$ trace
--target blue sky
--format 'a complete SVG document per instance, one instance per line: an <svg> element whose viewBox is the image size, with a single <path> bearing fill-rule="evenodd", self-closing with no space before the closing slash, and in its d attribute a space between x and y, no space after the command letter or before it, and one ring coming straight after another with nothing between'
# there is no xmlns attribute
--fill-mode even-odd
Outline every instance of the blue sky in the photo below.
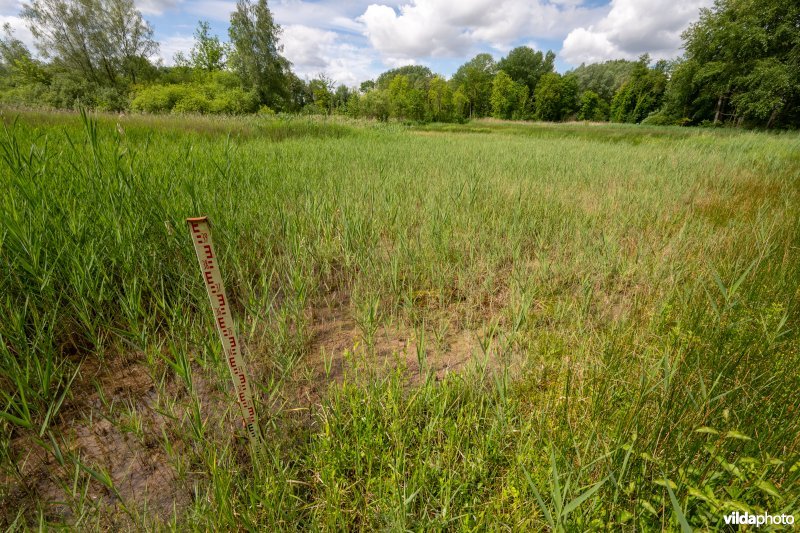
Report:
<svg viewBox="0 0 800 533"><path fill-rule="evenodd" d="M710 0L354 0L274 0L269 3L276 20L283 28L284 53L300 76L310 78L323 72L340 84L355 85L389 68L407 64L423 64L448 77L464 62L479 52L489 52L498 59L514 46L527 45L540 50L552 50L557 53L557 69L562 72L582 63L619 58L634 58L646 52L655 59L675 57L680 54L680 33L698 17L699 8L711 5ZM169 65L175 52L191 48L193 32L199 20L207 20L220 37L227 38L228 18L235 5L235 0L134 0L137 6L152 25L160 45L160 58ZM18 37L30 45L32 41L29 30L18 16L22 3L18 0L0 0L0 23L9 22Z"/></svg>

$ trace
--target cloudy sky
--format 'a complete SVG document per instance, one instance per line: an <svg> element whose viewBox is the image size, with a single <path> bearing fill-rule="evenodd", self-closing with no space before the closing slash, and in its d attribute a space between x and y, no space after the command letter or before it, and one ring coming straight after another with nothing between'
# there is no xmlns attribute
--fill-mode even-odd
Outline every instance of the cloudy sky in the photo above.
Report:
<svg viewBox="0 0 800 533"><path fill-rule="evenodd" d="M498 59L514 46L527 45L540 50L554 50L557 54L557 69L562 72L580 64L618 58L634 58L646 52L656 59L675 57L681 53L680 33L698 17L699 8L712 4L710 0L318 0L271 0L270 6L277 21L283 28L282 40L285 56L293 63L295 72L306 78L325 73L339 83L355 85L389 68L407 64L425 64L435 71L449 76L464 62L479 52L489 52ZM226 39L229 15L235 5L235 0L134 0L153 28L161 47L160 55L168 65L176 51L191 49L193 32L198 20L207 20L218 35ZM22 2L18 0L0 0L0 24L10 22L18 38L31 45L30 33L18 16Z"/></svg>

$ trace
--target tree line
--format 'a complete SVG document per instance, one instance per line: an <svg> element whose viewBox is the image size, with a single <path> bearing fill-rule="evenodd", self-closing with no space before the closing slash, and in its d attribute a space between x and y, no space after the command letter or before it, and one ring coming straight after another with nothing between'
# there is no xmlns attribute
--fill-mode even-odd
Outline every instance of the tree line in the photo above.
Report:
<svg viewBox="0 0 800 533"><path fill-rule="evenodd" d="M518 46L498 61L484 52L467 61L448 79L419 64L392 69L358 87L336 86L325 74L306 81L294 74L279 45L280 26L275 23L266 0L239 0L231 16L227 42L212 34L208 22L199 21L191 51L177 54L171 68L152 61L159 50L151 28L130 0L33 0L24 6L22 16L31 28L39 55L35 56L6 28L0 45L0 101L65 108L81 106L113 111L220 113L228 114L289 112L332 114L413 121L461 121L485 116L502 119L558 121L575 120L688 125L719 124L760 127L797 127L800 123L800 4L778 0L716 0L683 35L685 55L672 61L651 62L647 54L634 61L616 60L580 66L562 75L554 70L555 54Z"/></svg>

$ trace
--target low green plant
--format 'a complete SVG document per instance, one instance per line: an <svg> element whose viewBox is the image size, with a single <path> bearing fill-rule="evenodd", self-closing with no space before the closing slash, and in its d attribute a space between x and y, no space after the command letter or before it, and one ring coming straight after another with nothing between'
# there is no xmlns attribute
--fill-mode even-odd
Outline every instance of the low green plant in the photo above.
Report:
<svg viewBox="0 0 800 533"><path fill-rule="evenodd" d="M105 115L4 111L0 133L0 363L0 522L4 527L114 529L383 529L638 530L721 529L728 511L798 513L798 366L800 358L797 282L800 277L800 164L797 135L636 125L529 124L492 121L422 125L313 116ZM253 465L240 426L229 374L183 219L209 214L224 280L256 393L266 461ZM117 482L109 457L90 461L73 435L101 418L117 433L164 461L166 485L175 491L169 511L155 509ZM145 93L159 112L171 113L182 94L216 100L176 78L174 84ZM414 360L400 346L415 350L424 379L407 374ZM125 501L122 514L107 505L117 491ZM217 81L237 102L245 97L222 78ZM379 115L382 102L364 96Z"/></svg>

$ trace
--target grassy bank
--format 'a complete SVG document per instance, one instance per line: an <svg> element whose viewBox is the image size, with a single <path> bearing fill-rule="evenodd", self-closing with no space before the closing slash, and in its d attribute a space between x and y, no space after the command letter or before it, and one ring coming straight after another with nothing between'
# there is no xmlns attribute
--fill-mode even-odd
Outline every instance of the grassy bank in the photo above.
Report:
<svg viewBox="0 0 800 533"><path fill-rule="evenodd" d="M721 526L727 512L799 513L800 502L800 333L800 136L610 125L545 125L491 122L419 127L310 119L103 117L5 112L0 150L0 346L0 525L70 524L86 527L277 528L610 529L653 530ZM253 376L269 462L256 469L250 461L184 219L208 214Z"/></svg>

